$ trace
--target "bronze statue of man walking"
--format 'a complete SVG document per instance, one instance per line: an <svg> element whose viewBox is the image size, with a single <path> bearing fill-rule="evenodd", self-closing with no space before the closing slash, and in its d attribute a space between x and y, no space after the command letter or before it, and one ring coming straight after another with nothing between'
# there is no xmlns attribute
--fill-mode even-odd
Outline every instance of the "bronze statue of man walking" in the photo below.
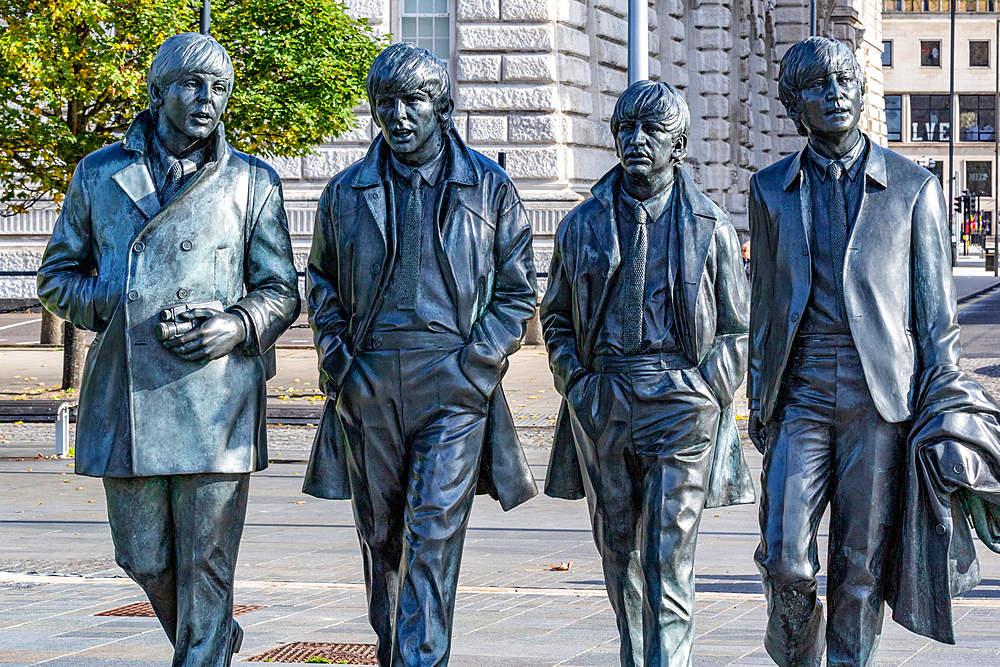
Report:
<svg viewBox="0 0 1000 667"><path fill-rule="evenodd" d="M97 335L89 351L82 382L76 436L76 474L103 477L117 563L144 589L174 648L173 667L225 667L239 648L243 632L232 619L234 574L252 473L267 467L265 428L266 379L273 365L272 345L298 315L300 304L279 179L274 170L256 158L236 151L226 142L221 118L233 86L233 65L225 49L210 36L184 32L163 42L148 73L149 109L137 115L121 141L86 156L76 169L38 273L38 294L46 309Z"/></svg>
<svg viewBox="0 0 1000 667"><path fill-rule="evenodd" d="M938 178L912 161L882 147L858 129L866 88L863 72L849 46L815 36L790 47L780 65L779 93L787 112L808 142L806 148L757 173L751 180L750 203L752 294L749 395L751 439L764 454L760 516L761 540L756 556L769 606L765 647L778 666L819 667L825 654L830 667L873 665L887 598L897 576L891 561L902 540L900 528L910 426L921 412L935 409L918 398L942 369L958 371L959 341L945 202ZM830 518L826 595L829 619L825 621L817 589L818 556L817 533L828 505ZM934 557L949 561L946 542ZM929 606L948 606L947 594ZM937 537L946 539L947 527L941 523ZM927 582L923 597L929 597L933 582Z"/></svg>
<svg viewBox="0 0 1000 667"><path fill-rule="evenodd" d="M687 146L690 113L681 95L667 84L644 81L631 85L619 98L610 123L620 162L592 188L593 197L576 207L558 227L541 319L556 387L563 397L545 490L548 495L571 499L587 496L595 541L601 554L608 594L618 619L622 667L689 667L694 639L694 557L702 508L753 502L753 489L735 425L732 400L746 370L749 293L735 230L723 213L697 187L681 167Z"/></svg>
<svg viewBox="0 0 1000 667"><path fill-rule="evenodd" d="M452 102L447 69L433 54L406 42L384 49L375 61L365 83L374 121L381 131L363 160L332 178L320 200L308 270L308 307L319 355L320 383L328 398L304 485L305 492L325 498L352 498L365 567L370 621L378 637L377 659L382 667L447 666L460 559L473 499L478 487L495 494L507 510L537 493L522 452L500 382L535 308L535 279L529 222L512 182L496 164L467 147L451 125Z"/></svg>

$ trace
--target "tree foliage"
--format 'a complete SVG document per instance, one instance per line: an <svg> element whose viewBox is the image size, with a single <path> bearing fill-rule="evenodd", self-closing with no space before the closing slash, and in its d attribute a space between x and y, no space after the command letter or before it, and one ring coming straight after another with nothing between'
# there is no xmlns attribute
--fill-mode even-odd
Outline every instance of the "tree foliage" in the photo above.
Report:
<svg viewBox="0 0 1000 667"><path fill-rule="evenodd" d="M158 46L168 37L182 31L198 31L201 2L187 0L0 0L0 173L0 211L7 214L22 212L41 199L60 200L77 163L87 154L118 139L136 114L148 105L145 76ZM272 156L302 156L316 145L355 126L354 107L364 99L364 76L384 42L362 21L348 17L342 4L333 0L218 0L212 3L212 33L230 52L236 71L234 91L224 118L228 140L241 150Z"/></svg>

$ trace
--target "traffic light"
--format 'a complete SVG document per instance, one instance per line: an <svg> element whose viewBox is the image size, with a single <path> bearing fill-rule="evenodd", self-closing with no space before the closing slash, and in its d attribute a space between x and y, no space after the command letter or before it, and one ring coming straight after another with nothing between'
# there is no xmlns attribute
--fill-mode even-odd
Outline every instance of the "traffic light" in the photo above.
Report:
<svg viewBox="0 0 1000 667"><path fill-rule="evenodd" d="M954 197L953 206L955 213L961 214L963 211L963 206L964 200L963 196L959 195Z"/></svg>

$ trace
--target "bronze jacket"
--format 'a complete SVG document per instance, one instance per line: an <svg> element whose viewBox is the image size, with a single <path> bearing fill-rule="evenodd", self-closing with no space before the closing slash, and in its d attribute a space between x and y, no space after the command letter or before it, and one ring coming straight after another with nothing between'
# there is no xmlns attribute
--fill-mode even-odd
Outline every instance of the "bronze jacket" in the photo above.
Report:
<svg viewBox="0 0 1000 667"><path fill-rule="evenodd" d="M843 270L844 297L850 329L875 406L886 421L894 423L913 419L913 394L922 372L938 364L957 364L960 351L955 289L950 264L950 246L946 205L938 179L912 161L867 140L868 146L863 197L849 235ZM811 288L811 198L800 151L753 175L750 191L751 262L752 270L750 366L747 394L764 424L770 421L797 328L809 300Z"/></svg>
<svg viewBox="0 0 1000 667"><path fill-rule="evenodd" d="M465 343L460 355L461 370L482 393L491 397L479 490L490 492L508 510L538 493L523 454L500 383L508 365L507 357L517 350L536 303L536 283L530 227L521 200L512 182L496 164L466 147L454 130L447 134L450 164L442 175L447 181L438 216L444 258L445 278ZM303 487L305 493L324 498L341 499L350 498L345 445L336 409L337 396L353 361L357 342L364 339L380 306L380 299L392 274L394 257L388 254L387 235L395 233L384 177L390 148L379 134L365 158L331 179L320 199L307 273L307 305L319 356L320 386L328 397Z"/></svg>
<svg viewBox="0 0 1000 667"><path fill-rule="evenodd" d="M266 468L265 409L267 360L263 356L298 315L300 304L279 179L270 167L253 157L235 151L226 143L221 123L216 131L210 160L166 207L161 207L144 157L155 123L147 110L136 117L122 141L87 155L77 167L38 272L38 296L47 309L80 327L98 332L88 354L82 380L76 439L76 473L116 477L203 473L242 473ZM225 357L203 364L182 360L162 346L153 335L161 310L175 304L220 301L226 309L240 309L253 323L246 342Z"/></svg>
<svg viewBox="0 0 1000 667"><path fill-rule="evenodd" d="M720 209L700 192L684 171L678 167L675 185L679 199L679 257L670 258L670 291L674 296L678 341L683 352L699 369L723 408L706 506L754 502L754 491L733 416L732 398L746 374L749 297L736 231ZM547 287L541 308L543 327L556 388L564 397L575 380L589 368L597 336L622 259L613 196L620 183L622 168L617 165L592 188L593 197L576 207L558 227ZM546 495L569 499L584 497L583 485L565 397L561 406L545 488Z"/></svg>

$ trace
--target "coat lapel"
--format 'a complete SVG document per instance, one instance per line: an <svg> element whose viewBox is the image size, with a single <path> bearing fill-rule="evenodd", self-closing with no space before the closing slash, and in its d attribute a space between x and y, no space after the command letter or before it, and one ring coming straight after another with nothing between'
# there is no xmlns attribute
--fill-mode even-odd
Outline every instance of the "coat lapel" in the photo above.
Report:
<svg viewBox="0 0 1000 667"><path fill-rule="evenodd" d="M590 190L603 209L593 215L588 221L598 245L605 256L608 266L599 298L592 314L592 321L597 322L602 321L614 283L616 274L621 264L621 257L614 199L615 191L620 185L622 167L616 166L597 182ZM588 326L582 328L588 332L581 348L588 359L593 351L599 327ZM581 306L580 313L588 313L586 302Z"/></svg>
<svg viewBox="0 0 1000 667"><path fill-rule="evenodd" d="M868 153L865 165L865 182L862 188L861 201L854 221L849 230L848 249L852 248L855 238L864 238L864 232L858 230L876 223L875 217L868 214L868 185L883 190L887 187L887 174L884 154L881 147L875 144L866 136L865 140L868 144ZM848 275L847 266L850 256L849 252L844 261L845 275Z"/></svg>
<svg viewBox="0 0 1000 667"><path fill-rule="evenodd" d="M388 232L387 227L387 197L382 177L381 168L388 156L388 147L380 133L373 142L352 185L353 189L361 189L364 198L382 238L383 248L387 247Z"/></svg>
<svg viewBox="0 0 1000 667"><path fill-rule="evenodd" d="M152 219L157 214L161 207L154 183L147 167L142 153L137 153L135 161L111 176L112 179L126 194L143 214L147 220Z"/></svg>
<svg viewBox="0 0 1000 667"><path fill-rule="evenodd" d="M679 177L675 181L677 187L678 209L677 226L678 234L680 287L683 300L682 316L686 320L680 330L687 333L687 352L694 362L701 361L697 342L703 338L697 328L698 321L697 310L699 291L718 217L716 209L709 199L698 190L685 171L679 168L675 171Z"/></svg>

